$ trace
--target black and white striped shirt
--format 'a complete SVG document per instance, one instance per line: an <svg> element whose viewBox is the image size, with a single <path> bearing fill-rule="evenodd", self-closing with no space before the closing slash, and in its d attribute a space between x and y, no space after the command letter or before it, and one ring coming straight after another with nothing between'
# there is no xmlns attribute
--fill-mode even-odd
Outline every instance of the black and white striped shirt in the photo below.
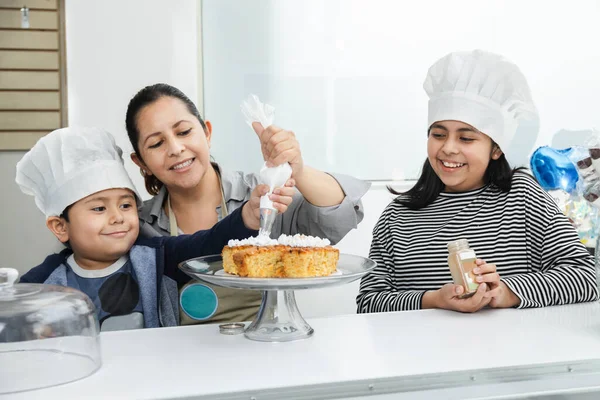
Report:
<svg viewBox="0 0 600 400"><path fill-rule="evenodd" d="M467 238L477 257L496 265L501 278L521 300L519 308L537 307L589 301L599 299L593 258L581 243L574 228L549 195L527 173L517 172L513 176L511 192L502 192L492 185L464 193L441 193L433 203L420 210L412 210L394 201L387 206L374 229L369 258L377 262L377 267L361 281L357 304L359 313L421 309L423 292L438 289L452 280L448 267L447 243L458 238Z"/></svg>

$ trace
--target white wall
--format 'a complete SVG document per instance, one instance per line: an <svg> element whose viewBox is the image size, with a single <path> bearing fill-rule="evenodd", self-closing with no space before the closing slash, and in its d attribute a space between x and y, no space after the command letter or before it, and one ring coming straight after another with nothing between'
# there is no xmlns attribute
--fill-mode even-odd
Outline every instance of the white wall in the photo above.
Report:
<svg viewBox="0 0 600 400"><path fill-rule="evenodd" d="M69 125L96 126L104 127L116 137L118 143L128 156L132 149L125 131L125 113L129 100L144 86L161 82L172 84L180 89L193 100L197 99L198 46L197 41L197 0L179 0L175 3L163 0L114 0L88 1L66 0L66 34L69 112ZM126 166L140 192L147 196L139 170L126 156Z"/></svg>
<svg viewBox="0 0 600 400"><path fill-rule="evenodd" d="M541 128L536 145L550 144L552 135L561 129L578 130L600 127L598 66L600 62L598 25L600 6L599 0L575 0L568 2L553 0L424 0L416 1L374 0L203 0L203 21L206 114L213 121L215 157L233 168L245 170L259 163L260 155L253 152L235 153L227 151L235 145L251 148L257 142L239 112L232 112L249 93L255 93L275 107L275 123L295 131L310 166L376 180L416 178L425 156L427 97L422 87L428 68L436 60L451 51L481 49L499 53L516 63L526 76L540 114ZM520 131L506 151L510 161L526 163L533 146Z"/></svg>
<svg viewBox="0 0 600 400"><path fill-rule="evenodd" d="M0 152L0 182L2 189L0 204L0 267L16 268L22 274L30 268L40 263L47 255L60 250L62 246L45 226L45 219L43 215L37 208L32 197L24 195L19 189L15 182L16 165L25 152Z"/></svg>

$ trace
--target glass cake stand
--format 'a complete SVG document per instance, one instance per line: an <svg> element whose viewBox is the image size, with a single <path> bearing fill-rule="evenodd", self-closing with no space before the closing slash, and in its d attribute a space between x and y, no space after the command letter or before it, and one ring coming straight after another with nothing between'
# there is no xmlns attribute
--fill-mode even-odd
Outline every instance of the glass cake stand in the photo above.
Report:
<svg viewBox="0 0 600 400"><path fill-rule="evenodd" d="M251 278L228 274L223 270L222 259L220 255L205 256L184 261L178 266L181 270L191 277L214 285L231 288L258 290L263 290L262 304L257 316L247 328L244 333L247 338L252 340L272 342L284 342L308 338L313 334L314 330L303 318L296 304L294 290L320 288L343 284L357 280L373 269L377 265L374 261L360 256L344 254L340 254L336 272L329 276L309 278Z"/></svg>

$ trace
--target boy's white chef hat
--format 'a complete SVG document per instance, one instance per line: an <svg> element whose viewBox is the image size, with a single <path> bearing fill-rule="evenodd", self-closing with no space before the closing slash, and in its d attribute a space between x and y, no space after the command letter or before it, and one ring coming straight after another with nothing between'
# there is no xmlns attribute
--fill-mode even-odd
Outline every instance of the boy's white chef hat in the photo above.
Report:
<svg viewBox="0 0 600 400"><path fill-rule="evenodd" d="M539 126L538 114L526 78L517 66L502 56L480 50L465 52L453 52L438 60L429 69L423 86L429 97L428 114L428 128L436 121L455 120L469 124L490 137L495 141L513 164L525 163L537 137Z"/></svg>
<svg viewBox="0 0 600 400"><path fill-rule="evenodd" d="M122 151L116 144L112 134L97 128L80 128L70 127L56 130L41 138L34 146L16 165L16 182L25 194L33 195L37 206L47 217L60 215L70 205L96 192L114 188L126 188L132 190L137 197L138 205L141 205L141 198L125 169L122 158Z"/></svg>

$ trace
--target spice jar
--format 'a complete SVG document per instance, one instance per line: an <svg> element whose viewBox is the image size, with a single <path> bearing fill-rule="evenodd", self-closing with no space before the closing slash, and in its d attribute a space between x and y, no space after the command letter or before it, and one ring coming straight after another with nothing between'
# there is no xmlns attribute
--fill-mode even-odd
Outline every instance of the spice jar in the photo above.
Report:
<svg viewBox="0 0 600 400"><path fill-rule="evenodd" d="M455 284L463 286L465 292L458 298L466 298L472 296L477 290L479 285L476 280L476 274L473 273L473 269L476 268L476 256L474 251L469 246L468 239L459 239L448 243L447 247L449 252L448 262L452 277Z"/></svg>

